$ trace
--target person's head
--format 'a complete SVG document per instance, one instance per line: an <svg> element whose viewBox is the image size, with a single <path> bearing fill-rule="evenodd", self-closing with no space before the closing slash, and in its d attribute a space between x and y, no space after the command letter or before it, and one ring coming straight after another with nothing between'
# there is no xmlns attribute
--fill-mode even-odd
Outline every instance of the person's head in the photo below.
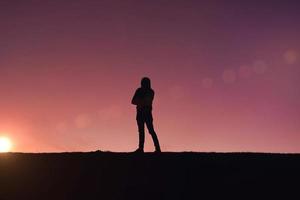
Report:
<svg viewBox="0 0 300 200"><path fill-rule="evenodd" d="M143 77L141 81L141 87L144 88L149 88L147 89L151 88L151 82L149 78L147 77Z"/></svg>

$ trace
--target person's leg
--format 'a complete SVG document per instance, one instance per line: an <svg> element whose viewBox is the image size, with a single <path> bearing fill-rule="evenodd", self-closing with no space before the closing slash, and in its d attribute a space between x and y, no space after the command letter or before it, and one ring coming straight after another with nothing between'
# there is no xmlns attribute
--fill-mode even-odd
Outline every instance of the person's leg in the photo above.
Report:
<svg viewBox="0 0 300 200"><path fill-rule="evenodd" d="M154 131L153 122L152 115L151 113L149 117L147 117L146 122L147 128L149 132L149 133L152 137L155 148L156 153L157 152L160 152L161 151L159 142L156 132Z"/></svg>
<svg viewBox="0 0 300 200"><path fill-rule="evenodd" d="M137 118L137 122L139 135L139 146L138 150L143 151L144 147L145 134L144 131L144 121L141 119Z"/></svg>

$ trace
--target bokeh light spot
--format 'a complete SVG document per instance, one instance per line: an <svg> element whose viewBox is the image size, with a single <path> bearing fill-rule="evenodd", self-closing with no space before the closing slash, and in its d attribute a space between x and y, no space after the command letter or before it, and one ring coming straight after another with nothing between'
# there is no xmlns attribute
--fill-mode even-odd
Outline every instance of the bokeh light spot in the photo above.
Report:
<svg viewBox="0 0 300 200"><path fill-rule="evenodd" d="M251 75L251 69L250 67L246 65L242 65L242 67L241 65L238 72L239 76L239 77L244 78L249 78Z"/></svg>
<svg viewBox="0 0 300 200"><path fill-rule="evenodd" d="M88 127L91 123L91 119L89 115L85 114L82 114L78 115L75 119L75 124L77 128L84 128Z"/></svg>
<svg viewBox="0 0 300 200"><path fill-rule="evenodd" d="M263 74L265 73L267 69L267 65L264 61L260 60L258 60L254 62L253 67L254 72L258 74Z"/></svg>
<svg viewBox="0 0 300 200"><path fill-rule="evenodd" d="M101 121L103 121L116 120L121 118L123 114L123 111L121 107L117 105L110 105L102 109L98 110L98 116L100 117Z"/></svg>
<svg viewBox="0 0 300 200"><path fill-rule="evenodd" d="M287 64L295 64L298 58L298 55L296 51L292 50L289 50L285 52L284 55L283 54L285 60Z"/></svg>
<svg viewBox="0 0 300 200"><path fill-rule="evenodd" d="M224 82L227 83L232 83L236 81L236 72L234 70L230 69L227 69L223 71L222 77Z"/></svg>
<svg viewBox="0 0 300 200"><path fill-rule="evenodd" d="M56 126L56 130L59 132L66 132L67 130L67 124L64 122L59 122Z"/></svg>
<svg viewBox="0 0 300 200"><path fill-rule="evenodd" d="M202 79L202 87L207 88L212 88L213 84L213 80L210 78L206 78Z"/></svg>

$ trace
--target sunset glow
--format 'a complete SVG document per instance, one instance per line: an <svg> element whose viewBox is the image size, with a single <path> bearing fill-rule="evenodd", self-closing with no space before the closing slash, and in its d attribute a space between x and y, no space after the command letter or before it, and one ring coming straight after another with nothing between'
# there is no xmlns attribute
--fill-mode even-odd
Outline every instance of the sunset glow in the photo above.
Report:
<svg viewBox="0 0 300 200"><path fill-rule="evenodd" d="M0 73L1 77L0 90L1 96L0 131L9 132L14 144L13 150L20 152L48 152L105 150L110 151L132 151L137 148L138 138L135 116L136 110L130 103L133 94L143 76L150 76L155 94L153 109L154 124L163 151L207 151L296 152L300 153L300 29L300 4L296 1L247 1L205 0L143 1L137 0L129 1L117 0L89 1L83 0L59 1L45 0L41 1L7 0L0 3ZM153 151L153 146L148 137L145 146L145 151ZM7 141L2 147L7 152L10 145Z"/></svg>
<svg viewBox="0 0 300 200"><path fill-rule="evenodd" d="M0 137L0 153L7 152L9 152L11 149L12 145L10 139L6 137Z"/></svg>

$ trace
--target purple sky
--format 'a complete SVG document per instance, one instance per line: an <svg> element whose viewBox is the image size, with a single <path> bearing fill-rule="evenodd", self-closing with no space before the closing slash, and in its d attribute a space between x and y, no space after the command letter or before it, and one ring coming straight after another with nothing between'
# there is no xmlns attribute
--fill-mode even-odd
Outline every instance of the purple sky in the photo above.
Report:
<svg viewBox="0 0 300 200"><path fill-rule="evenodd" d="M0 2L0 94L0 135L9 137L13 142L13 151L35 152L54 151L91 151L96 149L115 151L132 151L137 147L138 139L135 117L135 107L129 104L133 94L143 76L150 76L156 94L154 104L154 123L163 151L229 151L300 152L300 24L300 1L237 1L229 0L185 1L181 0L163 1L135 1L45 0L8 0ZM146 134L146 151L153 150L151 138Z"/></svg>

